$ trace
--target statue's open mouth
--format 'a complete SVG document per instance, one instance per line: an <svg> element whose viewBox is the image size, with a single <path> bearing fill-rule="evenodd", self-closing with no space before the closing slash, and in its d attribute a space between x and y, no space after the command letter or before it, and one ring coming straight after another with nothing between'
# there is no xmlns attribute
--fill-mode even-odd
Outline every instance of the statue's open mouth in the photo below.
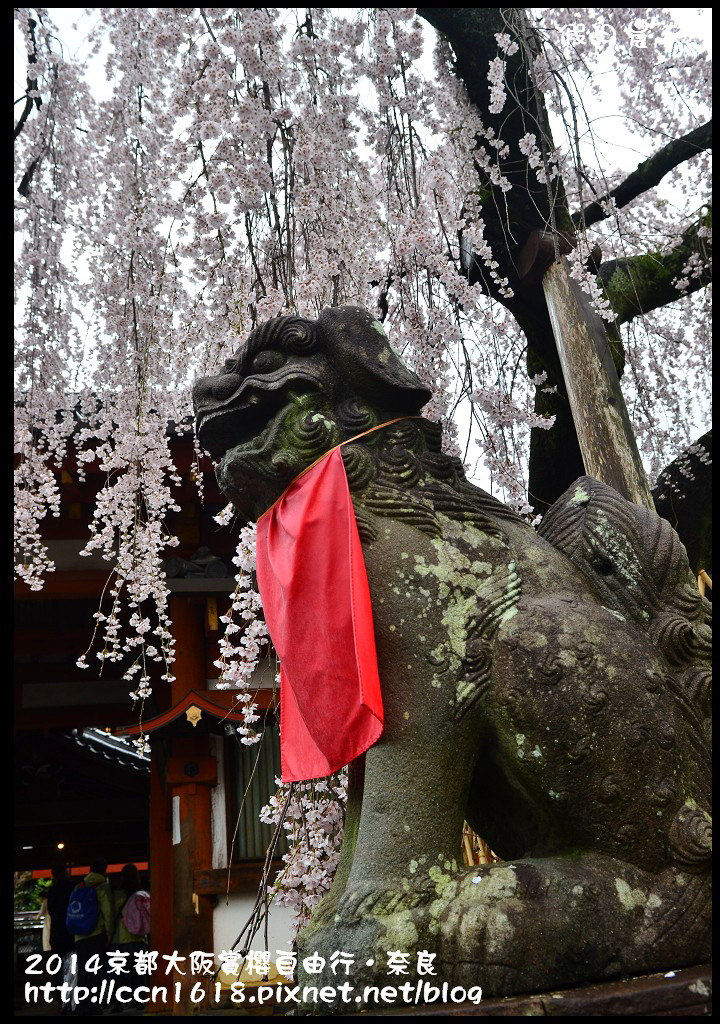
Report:
<svg viewBox="0 0 720 1024"><path fill-rule="evenodd" d="M321 390L323 383L319 375L309 369L284 370L273 373L247 377L225 399L217 400L218 387L232 387L232 377L239 381L240 377L230 374L201 381L195 390L196 427L200 444L209 452L215 461L219 461L228 450L259 439L281 410L287 406L295 395Z"/></svg>

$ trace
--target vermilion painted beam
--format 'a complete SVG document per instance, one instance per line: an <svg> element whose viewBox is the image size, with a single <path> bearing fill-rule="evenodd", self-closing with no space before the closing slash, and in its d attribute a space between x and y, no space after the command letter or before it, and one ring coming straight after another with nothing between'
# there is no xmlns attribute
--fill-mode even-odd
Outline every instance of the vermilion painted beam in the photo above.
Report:
<svg viewBox="0 0 720 1024"><path fill-rule="evenodd" d="M241 710L232 710L237 691L203 691L191 690L168 710L153 718L145 721L141 725L136 723L125 725L116 730L116 734L126 736L138 735L141 731L146 734L156 732L184 715L187 710L194 705L220 722L238 722L242 720ZM274 704L274 693L269 690L261 690L256 693L256 701L262 710L266 710Z"/></svg>

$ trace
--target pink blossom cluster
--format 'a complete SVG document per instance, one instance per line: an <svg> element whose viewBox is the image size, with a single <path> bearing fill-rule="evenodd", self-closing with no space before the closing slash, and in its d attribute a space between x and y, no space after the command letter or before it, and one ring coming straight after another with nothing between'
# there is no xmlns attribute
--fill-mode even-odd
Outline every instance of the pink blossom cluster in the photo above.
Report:
<svg viewBox="0 0 720 1024"><path fill-rule="evenodd" d="M285 865L268 891L277 905L291 908L294 912L294 927L296 931L308 920L313 909L330 887L337 867L344 828L344 816L347 793L347 768L328 779L296 784L292 792L277 779L278 791L260 813L260 820L269 824L278 824L290 797L283 823L291 850L282 857Z"/></svg>
<svg viewBox="0 0 720 1024"><path fill-rule="evenodd" d="M488 74L488 80L491 86L490 93L490 100L488 108L489 113L494 114L498 114L502 112L507 96L505 88L506 66L506 62L499 56L491 59Z"/></svg>
<svg viewBox="0 0 720 1024"><path fill-rule="evenodd" d="M681 271L681 276L673 281L674 286L681 292L686 291L690 285L691 279L699 277L709 270L711 270L712 262L711 258L703 257L699 252L693 252L689 257ZM704 231L701 227L698 231Z"/></svg>
<svg viewBox="0 0 720 1024"><path fill-rule="evenodd" d="M595 310L603 319L610 323L615 323L615 314L605 293L598 283L597 278L590 264L590 254L586 239L580 236L578 244L568 256L570 276L580 284L582 289L588 295Z"/></svg>
<svg viewBox="0 0 720 1024"><path fill-rule="evenodd" d="M520 464L514 449L518 442L518 436L523 429L528 432L532 428L548 430L552 428L555 416L544 416L533 411L530 406L531 394L529 390L524 405L518 405L509 392L497 387L478 387L472 394L472 401L475 407L484 410L487 420L497 426L492 438L479 439L477 443L486 448L485 462L493 467L493 474L505 492L506 504L534 524L533 508L527 499L527 484L519 468ZM530 379L530 384L538 387L546 381L548 375L544 372ZM544 392L555 389L543 388Z"/></svg>
<svg viewBox="0 0 720 1024"><path fill-rule="evenodd" d="M219 643L220 657L213 663L220 671L218 688L223 689L233 687L241 691L237 696L242 714L242 724L237 729L242 744L251 745L260 741L261 737L254 724L259 721L258 706L253 699L251 691L253 675L259 664L262 653L268 649L268 632L262 614L261 600L253 581L256 561L256 527L252 524L241 529L236 555L233 560L238 569L236 576L236 584L228 614L219 618L226 627ZM228 513L227 509L215 518L221 524L228 523Z"/></svg>
<svg viewBox="0 0 720 1024"><path fill-rule="evenodd" d="M543 154L537 145L535 133L526 133L519 141L520 152L527 157L529 166L535 170L537 179L540 183L544 184L559 175L559 170L553 161L554 155Z"/></svg>
<svg viewBox="0 0 720 1024"><path fill-rule="evenodd" d="M694 481L696 477L697 463L704 466L712 466L712 457L706 447L698 442L687 447L672 464L673 468L683 477L689 481ZM678 501L685 499L685 493L678 483L672 480L667 473L661 473L658 479L658 486L662 487L663 492L659 496L659 501L667 501L669 496L667 492L670 491L673 498Z"/></svg>
<svg viewBox="0 0 720 1024"><path fill-rule="evenodd" d="M33 590L41 589L43 576L54 567L41 536L41 522L47 514L59 515L59 491L54 469L59 469L74 428L72 405L68 400L76 384L75 375L82 347L76 319L79 303L78 280L67 232L74 226L71 195L81 185L87 164L74 124L84 121L78 110L90 101L89 91L78 68L61 58L47 13L16 9L16 19L24 40L28 58L27 79L30 110L17 141L16 231L20 244L15 263L16 333L15 362L15 453L18 464L15 473L15 536L17 573Z"/></svg>

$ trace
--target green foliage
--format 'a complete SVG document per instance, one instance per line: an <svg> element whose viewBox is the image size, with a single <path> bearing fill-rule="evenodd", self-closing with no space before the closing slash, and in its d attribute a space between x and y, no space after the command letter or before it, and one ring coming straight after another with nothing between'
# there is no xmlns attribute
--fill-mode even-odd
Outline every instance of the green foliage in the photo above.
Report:
<svg viewBox="0 0 720 1024"><path fill-rule="evenodd" d="M15 912L25 912L39 910L43 899L46 895L49 888L52 883L52 879L39 879L35 881L28 881L15 890L14 897L14 908Z"/></svg>

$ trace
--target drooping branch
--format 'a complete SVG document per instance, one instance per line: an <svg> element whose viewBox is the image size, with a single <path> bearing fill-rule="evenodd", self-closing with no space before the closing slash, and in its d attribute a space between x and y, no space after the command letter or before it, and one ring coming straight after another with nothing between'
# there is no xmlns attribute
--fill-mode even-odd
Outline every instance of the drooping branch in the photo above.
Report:
<svg viewBox="0 0 720 1024"><path fill-rule="evenodd" d="M15 141L22 130L34 104L39 110L42 105L42 100L40 96L33 96L32 93L37 91L37 79L33 78L28 74L27 79L27 86L26 103L14 130L14 139ZM33 47L32 51L28 57L29 64L37 63L37 42L35 36L35 30L37 23L32 17L28 17L28 25Z"/></svg>
<svg viewBox="0 0 720 1024"><path fill-rule="evenodd" d="M632 257L608 261L599 268L598 277L616 314L618 324L626 323L636 317L673 302L706 286L713 279L709 260L711 245L704 235L711 223L711 208L707 213L685 230L677 247L668 252L651 252ZM678 281L685 286L678 288Z"/></svg>
<svg viewBox="0 0 720 1024"><path fill-rule="evenodd" d="M610 215L608 200L614 199L616 207L621 208L656 185L674 168L702 152L712 147L712 120L680 138L673 140L638 166L622 183L602 197L592 203L583 210L572 215L573 222L577 226L583 225L587 228Z"/></svg>
<svg viewBox="0 0 720 1024"><path fill-rule="evenodd" d="M17 190L19 194L25 198L28 198L30 184L34 174L40 163L40 157L36 157L30 164L26 171L24 173Z"/></svg>

